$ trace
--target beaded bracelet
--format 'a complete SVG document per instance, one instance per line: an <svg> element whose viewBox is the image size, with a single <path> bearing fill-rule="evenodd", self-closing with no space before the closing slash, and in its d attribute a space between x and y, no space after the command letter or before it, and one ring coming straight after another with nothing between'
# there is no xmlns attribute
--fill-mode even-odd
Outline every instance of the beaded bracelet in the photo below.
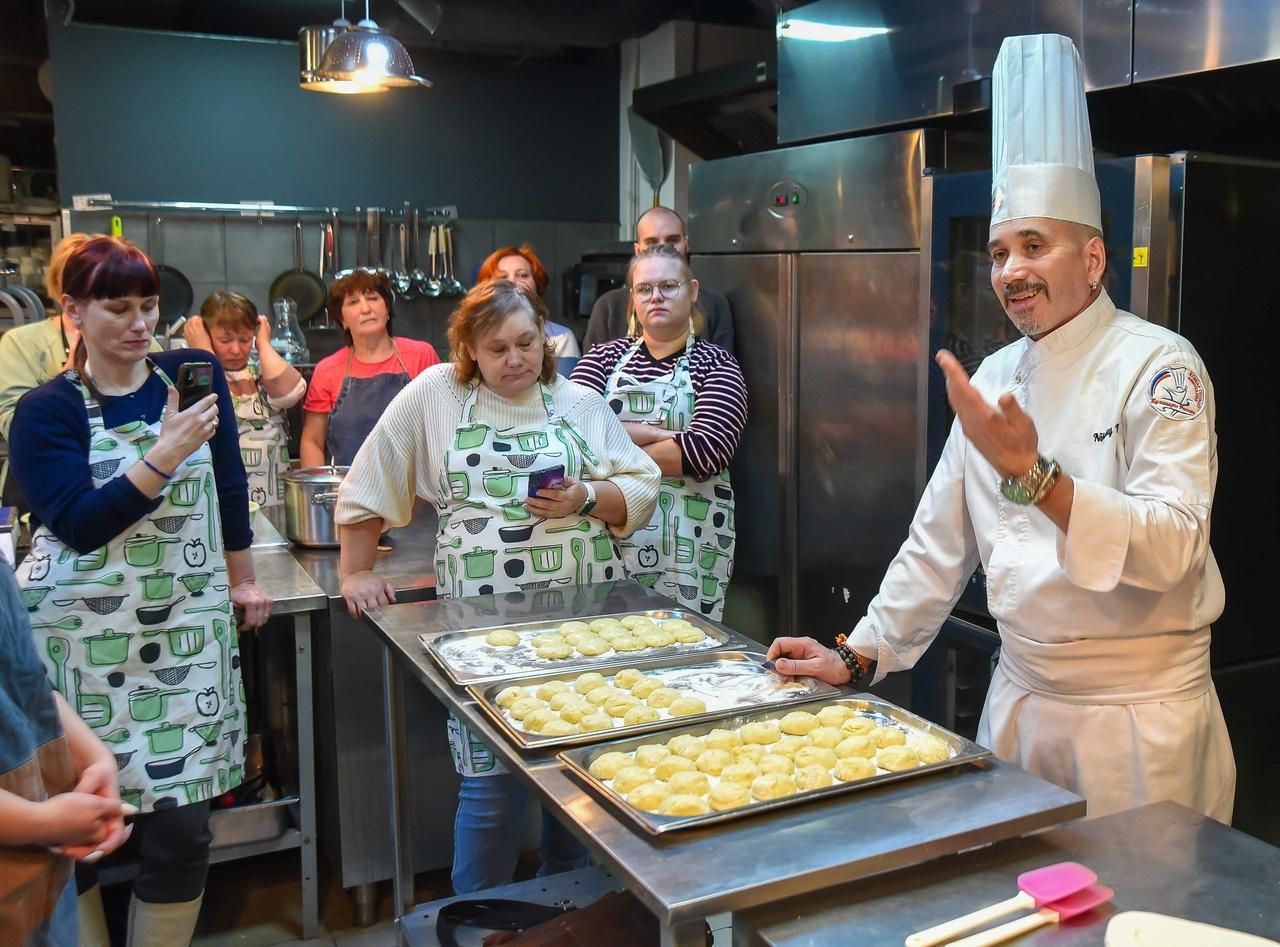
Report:
<svg viewBox="0 0 1280 947"><path fill-rule="evenodd" d="M173 474L168 474L161 470L147 459L143 457L142 461L147 468L167 482L172 479Z"/></svg>
<svg viewBox="0 0 1280 947"><path fill-rule="evenodd" d="M865 676L867 669L863 663L863 659L847 646L847 635L841 634L836 637L835 650L851 674L849 684L856 684Z"/></svg>

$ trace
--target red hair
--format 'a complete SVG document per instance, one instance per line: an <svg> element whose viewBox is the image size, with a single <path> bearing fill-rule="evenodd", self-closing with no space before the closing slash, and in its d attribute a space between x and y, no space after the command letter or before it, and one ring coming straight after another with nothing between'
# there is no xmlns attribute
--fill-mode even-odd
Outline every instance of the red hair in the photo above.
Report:
<svg viewBox="0 0 1280 947"><path fill-rule="evenodd" d="M102 300L131 296L147 297L159 295L159 279L152 261L137 245L122 237L99 236L82 243L67 259L62 274L62 292L77 300Z"/></svg>
<svg viewBox="0 0 1280 947"><path fill-rule="evenodd" d="M545 295L549 282L549 276L539 258L527 244L519 247L509 246L497 248L482 263L477 273L477 283L500 277L497 271L498 262L509 256L520 256L529 264L537 293L541 297Z"/></svg>

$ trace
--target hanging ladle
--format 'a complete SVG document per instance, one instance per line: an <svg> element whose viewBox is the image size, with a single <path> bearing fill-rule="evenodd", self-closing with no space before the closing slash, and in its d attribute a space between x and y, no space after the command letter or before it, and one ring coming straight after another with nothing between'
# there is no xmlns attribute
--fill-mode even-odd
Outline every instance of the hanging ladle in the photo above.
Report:
<svg viewBox="0 0 1280 947"><path fill-rule="evenodd" d="M429 254L431 262L431 274L424 284L423 295L433 298L441 296L442 291L442 282L438 275L437 265L439 244L438 243L438 227L432 223L430 228L429 241Z"/></svg>
<svg viewBox="0 0 1280 947"><path fill-rule="evenodd" d="M420 223L420 212L417 208L412 211L413 227L412 256L413 267L410 272L414 285L414 289L418 295L425 295L428 278L427 274L420 267L421 234Z"/></svg>

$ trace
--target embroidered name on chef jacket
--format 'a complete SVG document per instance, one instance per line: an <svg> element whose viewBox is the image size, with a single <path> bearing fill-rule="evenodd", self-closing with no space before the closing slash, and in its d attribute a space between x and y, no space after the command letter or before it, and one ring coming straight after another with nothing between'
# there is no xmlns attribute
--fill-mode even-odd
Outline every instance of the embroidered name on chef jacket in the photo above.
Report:
<svg viewBox="0 0 1280 947"><path fill-rule="evenodd" d="M1167 366L1156 371L1149 385L1148 395L1150 407L1163 417L1174 420L1188 420L1196 418L1202 412L1205 402L1205 390L1203 382L1191 368L1183 366Z"/></svg>

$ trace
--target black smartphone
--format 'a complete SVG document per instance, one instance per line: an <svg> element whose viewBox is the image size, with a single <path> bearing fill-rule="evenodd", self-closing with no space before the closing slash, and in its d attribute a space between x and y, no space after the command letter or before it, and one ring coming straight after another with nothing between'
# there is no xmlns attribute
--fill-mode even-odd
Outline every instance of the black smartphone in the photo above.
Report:
<svg viewBox="0 0 1280 947"><path fill-rule="evenodd" d="M209 362L186 362L180 366L177 386L179 394L179 411L185 410L203 398L212 393L213 365Z"/></svg>
<svg viewBox="0 0 1280 947"><path fill-rule="evenodd" d="M529 496L539 496L542 489L561 489L564 485L565 468L562 464L529 473Z"/></svg>

